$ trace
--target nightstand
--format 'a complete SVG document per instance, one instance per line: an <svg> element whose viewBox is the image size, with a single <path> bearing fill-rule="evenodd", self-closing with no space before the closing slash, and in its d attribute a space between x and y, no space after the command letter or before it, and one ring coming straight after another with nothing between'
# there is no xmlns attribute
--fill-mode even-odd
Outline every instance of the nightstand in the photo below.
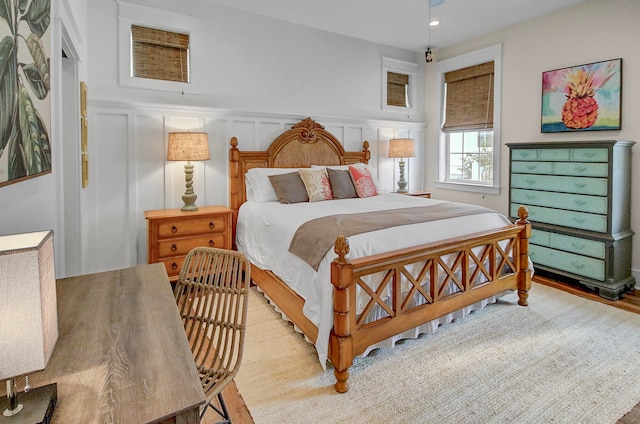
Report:
<svg viewBox="0 0 640 424"><path fill-rule="evenodd" d="M398 194L402 194L416 197L431 198L431 192L429 191L417 191L413 192L401 193Z"/></svg>
<svg viewBox="0 0 640 424"><path fill-rule="evenodd" d="M182 264L187 253L195 247L206 246L227 249L232 249L232 210L222 206L204 206L193 212L184 212L179 209L172 209L145 211L148 227L148 263L163 262L171 282L175 282L179 275Z"/></svg>

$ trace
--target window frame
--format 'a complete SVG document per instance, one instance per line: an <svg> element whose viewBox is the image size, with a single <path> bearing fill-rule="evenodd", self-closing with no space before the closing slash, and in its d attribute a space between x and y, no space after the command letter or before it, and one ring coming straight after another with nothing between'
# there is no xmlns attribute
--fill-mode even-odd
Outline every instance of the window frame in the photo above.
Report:
<svg viewBox="0 0 640 424"><path fill-rule="evenodd" d="M381 106L383 111L397 112L404 113L416 111L416 103L418 99L417 92L417 86L418 64L414 63L386 57L382 57L382 91ZM408 76L408 85L407 89L408 105L407 107L387 105L388 83L388 72L391 72Z"/></svg>
<svg viewBox="0 0 640 424"><path fill-rule="evenodd" d="M199 18L170 11L152 8L136 4L119 1L118 6L119 34L118 46L119 66L119 84L124 87L128 87L193 94L200 94L200 89L196 73L194 71L195 53L201 50L201 37L198 36L201 23ZM136 77L132 76L132 40L131 25L136 25L190 35L189 36L189 82L178 82Z"/></svg>
<svg viewBox="0 0 640 424"><path fill-rule="evenodd" d="M501 140L501 112L502 50L502 43L436 63L436 81L438 81L439 100L440 104L439 110L438 143L438 179L435 183L436 187L442 189L456 190L498 195L500 191L500 171L501 165L500 154L502 145ZM448 180L447 175L449 167L449 149L448 134L441 130L441 125L444 121L445 94L444 79L445 73L464 68L481 64L490 61L494 61L494 77L493 81L494 87L493 132L494 141L493 156L493 182L485 183L470 181Z"/></svg>

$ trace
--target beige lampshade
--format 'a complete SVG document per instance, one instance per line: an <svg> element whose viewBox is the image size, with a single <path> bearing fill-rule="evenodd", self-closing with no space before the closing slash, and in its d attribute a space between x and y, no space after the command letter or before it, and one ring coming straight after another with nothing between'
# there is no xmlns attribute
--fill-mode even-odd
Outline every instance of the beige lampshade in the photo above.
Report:
<svg viewBox="0 0 640 424"><path fill-rule="evenodd" d="M56 292L53 240L53 231L43 231L30 233L0 236L0 380L9 379L44 369L54 348L58 335Z"/></svg>
<svg viewBox="0 0 640 424"><path fill-rule="evenodd" d="M209 160L210 156L208 144L208 134L201 132L169 132L168 145L167 160L174 161L198 161Z"/></svg>
<svg viewBox="0 0 640 424"><path fill-rule="evenodd" d="M396 139L391 139L389 142L389 158L404 158L415 157L415 151L414 140L411 138L398 138Z"/></svg>

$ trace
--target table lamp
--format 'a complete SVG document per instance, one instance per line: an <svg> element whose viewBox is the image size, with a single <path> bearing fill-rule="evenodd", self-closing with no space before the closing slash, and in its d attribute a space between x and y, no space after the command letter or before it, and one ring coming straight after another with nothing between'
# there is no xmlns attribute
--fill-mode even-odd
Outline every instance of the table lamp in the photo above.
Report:
<svg viewBox="0 0 640 424"><path fill-rule="evenodd" d="M404 172L405 166L404 158L415 157L415 151L414 140L410 138L398 138L389 140L389 158L400 158L399 165L399 172L398 188L397 193L407 193L407 183Z"/></svg>
<svg viewBox="0 0 640 424"><path fill-rule="evenodd" d="M169 132L167 160L172 161L188 161L184 166L185 171L186 189L182 198L185 205L180 209L183 211L197 211L198 207L194 204L197 196L194 192L193 187L193 173L194 167L191 163L191 161L209 160L210 158L207 133L197 132Z"/></svg>
<svg viewBox="0 0 640 424"><path fill-rule="evenodd" d="M57 387L55 383L29 390L25 383L25 393L21 393L19 399L15 386L15 378L45 369L53 350L58 336L56 289L53 242L53 231L44 231L0 236L0 380L6 380L7 392L7 402L0 402L2 413L1 419L8 416L7 422L22 422L33 417L34 422L49 422L57 399Z"/></svg>

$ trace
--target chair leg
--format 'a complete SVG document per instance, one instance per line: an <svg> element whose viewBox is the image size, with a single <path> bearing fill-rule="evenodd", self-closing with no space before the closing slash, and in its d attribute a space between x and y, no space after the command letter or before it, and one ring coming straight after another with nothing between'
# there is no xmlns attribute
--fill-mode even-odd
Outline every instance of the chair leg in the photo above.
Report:
<svg viewBox="0 0 640 424"><path fill-rule="evenodd" d="M221 394L222 393L218 393L217 397L221 408L216 407L212 402L208 402L203 409L200 414L200 420L201 422L208 408L213 409L219 416L224 419L214 424L232 424L229 414L228 410Z"/></svg>

